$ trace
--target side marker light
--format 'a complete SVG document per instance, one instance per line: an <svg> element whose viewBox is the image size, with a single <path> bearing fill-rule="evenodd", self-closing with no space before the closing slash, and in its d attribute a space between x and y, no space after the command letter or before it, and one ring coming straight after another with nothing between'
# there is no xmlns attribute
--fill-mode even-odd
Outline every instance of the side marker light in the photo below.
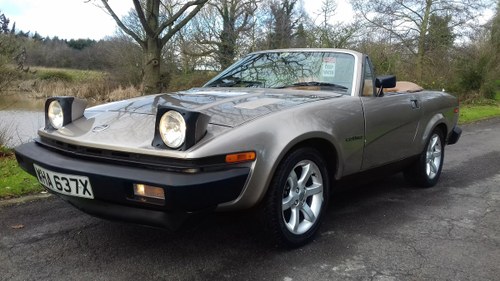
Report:
<svg viewBox="0 0 500 281"><path fill-rule="evenodd" d="M256 159L256 153L254 152L241 152L243 153L238 153L230 154L226 155L225 159L226 163L236 163L243 162L252 161Z"/></svg>

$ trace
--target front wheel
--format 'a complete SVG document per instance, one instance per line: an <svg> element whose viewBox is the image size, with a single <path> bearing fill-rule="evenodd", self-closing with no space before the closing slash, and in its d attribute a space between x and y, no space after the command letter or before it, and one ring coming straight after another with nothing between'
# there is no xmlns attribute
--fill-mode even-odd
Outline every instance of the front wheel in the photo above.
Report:
<svg viewBox="0 0 500 281"><path fill-rule="evenodd" d="M439 129L435 129L430 136L427 142L425 150L421 154L418 160L404 172L405 178L411 183L423 187L432 187L438 182L442 169L444 158L444 139L442 131Z"/></svg>
<svg viewBox="0 0 500 281"><path fill-rule="evenodd" d="M329 180L325 162L317 150L307 147L296 149L287 156L278 167L268 191L268 195L264 202L265 218L269 230L280 245L291 247L296 247L307 243L315 234L322 220L322 217L328 201L328 194Z"/></svg>

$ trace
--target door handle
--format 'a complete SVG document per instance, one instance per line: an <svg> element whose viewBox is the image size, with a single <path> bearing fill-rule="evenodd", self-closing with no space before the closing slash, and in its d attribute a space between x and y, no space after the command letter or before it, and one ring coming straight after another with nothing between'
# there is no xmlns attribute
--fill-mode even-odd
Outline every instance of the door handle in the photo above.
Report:
<svg viewBox="0 0 500 281"><path fill-rule="evenodd" d="M419 101L416 99L411 99L410 102L411 100L411 105L412 109L416 109L420 108Z"/></svg>

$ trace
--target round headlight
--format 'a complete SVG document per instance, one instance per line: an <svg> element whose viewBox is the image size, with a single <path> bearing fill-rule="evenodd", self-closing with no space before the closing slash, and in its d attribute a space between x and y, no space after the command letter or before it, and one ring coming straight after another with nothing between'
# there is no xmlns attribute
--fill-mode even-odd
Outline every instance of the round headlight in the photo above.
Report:
<svg viewBox="0 0 500 281"><path fill-rule="evenodd" d="M63 110L60 104L56 99L49 104L48 111L48 117L51 125L56 129L60 129L63 125L64 121L64 117Z"/></svg>
<svg viewBox="0 0 500 281"><path fill-rule="evenodd" d="M186 124L184 119L180 113L176 111L170 110L165 113L161 118L159 124L159 130L161 137L163 141L168 147L173 148L178 148L184 143L185 139L186 128Z"/></svg>

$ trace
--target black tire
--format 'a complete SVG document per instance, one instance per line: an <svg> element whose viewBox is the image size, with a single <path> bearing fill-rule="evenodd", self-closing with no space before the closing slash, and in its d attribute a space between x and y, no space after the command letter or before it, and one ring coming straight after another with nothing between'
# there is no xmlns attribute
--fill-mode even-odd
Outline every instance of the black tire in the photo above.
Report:
<svg viewBox="0 0 500 281"><path fill-rule="evenodd" d="M436 127L430 135L423 152L421 154L418 159L414 164L407 168L404 172L405 179L411 184L421 187L431 187L437 184L441 173L444 160L444 152L445 144L443 131Z"/></svg>
<svg viewBox="0 0 500 281"><path fill-rule="evenodd" d="M326 163L323 159L318 151L309 147L302 147L293 151L286 156L278 167L271 182L267 195L263 202L265 222L267 226L266 229L273 237L279 246L292 247L298 247L305 244L311 240L317 231L320 225L328 202L329 188L329 178ZM300 181L303 175L305 180Z"/></svg>

